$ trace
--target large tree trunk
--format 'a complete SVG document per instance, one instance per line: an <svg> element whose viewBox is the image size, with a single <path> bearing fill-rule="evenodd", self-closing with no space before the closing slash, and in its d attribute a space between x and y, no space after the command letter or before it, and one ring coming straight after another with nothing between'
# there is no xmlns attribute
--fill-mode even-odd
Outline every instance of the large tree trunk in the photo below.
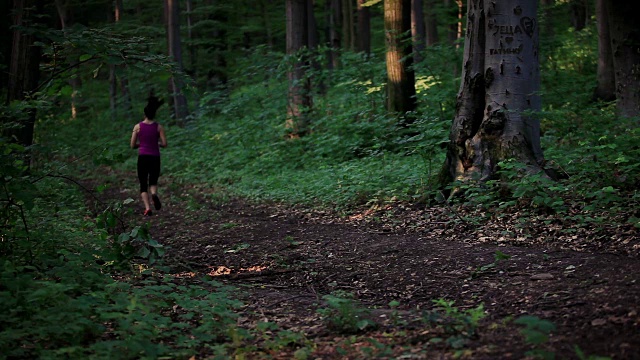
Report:
<svg viewBox="0 0 640 360"><path fill-rule="evenodd" d="M371 53L371 32L370 19L371 19L369 7L362 5L368 0L358 0L357 7L357 19L358 23L357 42L358 44L357 51L362 52L368 55Z"/></svg>
<svg viewBox="0 0 640 360"><path fill-rule="evenodd" d="M167 35L169 55L175 63L181 73L183 69L183 64L182 51L180 37L180 13L178 0L165 0L165 12L167 28ZM169 103L172 108L174 117L179 124L183 122L188 114L188 110L186 98L182 91L183 87L182 79L174 75L169 79L169 87L171 94Z"/></svg>
<svg viewBox="0 0 640 360"><path fill-rule="evenodd" d="M410 32L411 24L411 0L384 0L384 13L386 40L387 97L387 110L403 116L409 112L413 112L416 108L415 74L412 69L412 50L411 43L406 41L407 38L406 34Z"/></svg>
<svg viewBox="0 0 640 360"><path fill-rule="evenodd" d="M595 100L611 101L615 100L615 77L613 61L613 55L611 49L611 36L610 38L607 4L605 0L596 0L596 14L598 34L598 55L597 78L597 85L593 95Z"/></svg>
<svg viewBox="0 0 640 360"><path fill-rule="evenodd" d="M33 91L38 87L39 75L39 66L42 52L40 47L35 45L36 37L29 32L22 32L22 27L36 26L43 8L42 0L14 0L13 13L13 37L8 78L7 104L16 101L21 101L31 98ZM25 146L33 144L33 139L36 116L36 109L32 108L27 111L21 119L3 118L4 126L10 126L2 130L9 139Z"/></svg>
<svg viewBox="0 0 640 360"><path fill-rule="evenodd" d="M540 144L540 125L535 113L540 110L539 88L540 84L538 55L537 0L506 0L498 2L487 2L480 0L470 0L468 4L467 31L462 82L458 96L456 112L451 129L449 145L443 175L449 180L467 180L476 179L487 180L493 177L500 161L511 158L527 165L531 172L539 171L544 160Z"/></svg>
<svg viewBox="0 0 640 360"><path fill-rule="evenodd" d="M413 45L414 61L418 62L422 60L422 53L424 52L425 46L426 31L425 27L423 5L423 0L412 0L411 25L411 32L413 41Z"/></svg>
<svg viewBox="0 0 640 360"><path fill-rule="evenodd" d="M292 68L288 73L289 86L288 93L288 103L286 129L287 129L289 138L297 138L305 135L308 130L308 120L307 115L312 106L312 100L310 90L310 80L306 73L306 69L308 65L308 58L300 52L308 46L308 19L307 0L286 0L286 35L287 53L293 61Z"/></svg>
<svg viewBox="0 0 640 360"><path fill-rule="evenodd" d="M640 116L640 27L636 17L640 6L637 2L624 2L607 0L606 5L609 16L610 33L615 75L616 85L617 111L620 116L629 117L633 117Z"/></svg>
<svg viewBox="0 0 640 360"><path fill-rule="evenodd" d="M425 27L426 45L429 46L435 45L439 41L438 30L438 23L436 13L436 0L426 0L425 15Z"/></svg>

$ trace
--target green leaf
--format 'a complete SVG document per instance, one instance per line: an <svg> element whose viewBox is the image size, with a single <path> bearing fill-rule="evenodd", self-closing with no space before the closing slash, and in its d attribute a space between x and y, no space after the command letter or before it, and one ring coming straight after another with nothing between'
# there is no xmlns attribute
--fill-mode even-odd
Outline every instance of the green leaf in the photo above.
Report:
<svg viewBox="0 0 640 360"><path fill-rule="evenodd" d="M124 243L129 241L130 239L130 238L129 234L125 233L121 233L118 238L120 243Z"/></svg>
<svg viewBox="0 0 640 360"><path fill-rule="evenodd" d="M65 85L67 86L63 86L60 90L60 94L63 96L67 97L71 96L73 92L73 88L69 85Z"/></svg>
<svg viewBox="0 0 640 360"><path fill-rule="evenodd" d="M147 247L143 247L139 249L137 253L137 256L139 256L143 258L149 258L150 254L151 256L151 252Z"/></svg>

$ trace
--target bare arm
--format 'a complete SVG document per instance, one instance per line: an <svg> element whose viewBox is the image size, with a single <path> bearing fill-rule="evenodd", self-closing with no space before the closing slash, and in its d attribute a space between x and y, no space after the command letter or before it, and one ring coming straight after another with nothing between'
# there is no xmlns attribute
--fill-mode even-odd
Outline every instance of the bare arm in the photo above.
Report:
<svg viewBox="0 0 640 360"><path fill-rule="evenodd" d="M136 124L133 129L130 142L130 147L133 149L140 147L139 146L138 142L137 144L138 137L138 133L140 129L139 126L139 124Z"/></svg>
<svg viewBox="0 0 640 360"><path fill-rule="evenodd" d="M160 147L166 148L167 146L167 142L165 133L164 129L162 125L159 125L158 128L159 136L160 144L159 142Z"/></svg>

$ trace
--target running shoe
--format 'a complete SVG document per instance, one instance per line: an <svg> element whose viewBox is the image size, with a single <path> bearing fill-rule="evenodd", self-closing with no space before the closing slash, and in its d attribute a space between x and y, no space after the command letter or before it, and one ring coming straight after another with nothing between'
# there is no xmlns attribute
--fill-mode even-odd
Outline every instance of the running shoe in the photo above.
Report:
<svg viewBox="0 0 640 360"><path fill-rule="evenodd" d="M148 209L144 211L143 216L152 216L153 214L151 210L149 209Z"/></svg>
<svg viewBox="0 0 640 360"><path fill-rule="evenodd" d="M159 197L156 195L158 194L152 194L152 199L154 206L156 210L160 210L162 206Z"/></svg>

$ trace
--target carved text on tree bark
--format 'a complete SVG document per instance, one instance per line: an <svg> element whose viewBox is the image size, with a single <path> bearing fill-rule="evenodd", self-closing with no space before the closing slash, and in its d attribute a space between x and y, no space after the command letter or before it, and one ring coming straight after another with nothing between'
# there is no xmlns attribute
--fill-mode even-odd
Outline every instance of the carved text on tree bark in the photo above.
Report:
<svg viewBox="0 0 640 360"><path fill-rule="evenodd" d="M504 37L505 41L507 44L505 47L501 40L499 48L489 48L489 55L518 55L522 52L523 46L522 44L517 46L513 45L514 37L521 36L525 33L528 37L532 37L537 23L536 18L525 17L521 17L519 24L497 24L490 20L488 23L489 33L493 36Z"/></svg>

